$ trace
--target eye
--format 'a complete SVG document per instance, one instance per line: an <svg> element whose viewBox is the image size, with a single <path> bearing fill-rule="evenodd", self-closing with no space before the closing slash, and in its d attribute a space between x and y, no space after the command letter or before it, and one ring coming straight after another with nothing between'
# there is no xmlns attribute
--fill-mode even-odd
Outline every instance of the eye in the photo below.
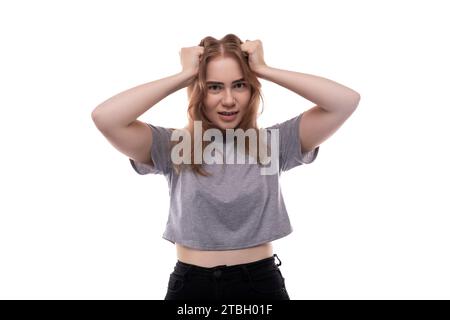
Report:
<svg viewBox="0 0 450 320"><path fill-rule="evenodd" d="M246 83L242 82L235 85L237 86L241 85L242 86L238 89L245 88L247 86Z"/></svg>
<svg viewBox="0 0 450 320"><path fill-rule="evenodd" d="M210 89L214 91L215 91L215 90L211 88L217 87L217 88L220 86L216 85L211 85L207 87L209 88L207 89Z"/></svg>
<svg viewBox="0 0 450 320"><path fill-rule="evenodd" d="M214 91L218 91L221 87L222 86L213 84L208 86L208 90ZM236 87L239 89L243 89L248 86L247 85L245 82L243 82L235 84L235 88Z"/></svg>

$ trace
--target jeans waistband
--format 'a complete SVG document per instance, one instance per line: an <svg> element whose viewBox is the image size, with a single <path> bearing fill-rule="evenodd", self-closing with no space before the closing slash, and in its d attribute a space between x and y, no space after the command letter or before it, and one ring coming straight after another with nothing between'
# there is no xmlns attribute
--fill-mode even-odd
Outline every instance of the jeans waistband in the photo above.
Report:
<svg viewBox="0 0 450 320"><path fill-rule="evenodd" d="M212 275L218 277L224 275L224 276L238 272L242 272L243 271L245 275L248 275L249 273L256 272L260 269L264 269L273 267L275 269L281 265L281 261L275 253L273 256L256 261L248 263L233 265L230 266L226 265L220 265L212 267L204 267L192 264L189 264L178 260L175 266L174 270L181 274L185 275L189 273L201 274L206 276L210 276ZM275 263L275 259L276 257L279 263Z"/></svg>

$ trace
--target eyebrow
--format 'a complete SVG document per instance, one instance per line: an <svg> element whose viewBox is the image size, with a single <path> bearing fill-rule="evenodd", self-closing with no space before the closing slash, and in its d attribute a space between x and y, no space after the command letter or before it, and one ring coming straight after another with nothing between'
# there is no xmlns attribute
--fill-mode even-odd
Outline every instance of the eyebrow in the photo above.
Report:
<svg viewBox="0 0 450 320"><path fill-rule="evenodd" d="M224 83L216 81L208 81L205 83L210 84L218 84L223 85ZM243 78L236 80L232 82L232 84L243 81L245 81L245 79Z"/></svg>

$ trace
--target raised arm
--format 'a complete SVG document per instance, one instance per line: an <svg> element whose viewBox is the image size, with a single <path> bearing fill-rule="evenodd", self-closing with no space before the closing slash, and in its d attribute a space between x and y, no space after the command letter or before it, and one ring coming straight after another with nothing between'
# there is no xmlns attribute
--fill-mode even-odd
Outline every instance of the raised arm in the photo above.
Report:
<svg viewBox="0 0 450 320"><path fill-rule="evenodd" d="M249 65L258 77L278 84L298 94L316 105L303 113L299 123L300 148L303 153L313 150L334 133L346 120L354 111L359 103L360 99L359 93L341 84L325 78L309 74L279 69L269 67L265 62L262 41L258 39L253 41L247 41L241 45L241 49L249 54Z"/></svg>
<svg viewBox="0 0 450 320"><path fill-rule="evenodd" d="M125 127L129 125L153 106L166 97L176 91L188 85L194 75L192 72L183 71L174 75L147 83L137 86L113 96L96 107L92 112L92 118L99 130L108 130L119 127Z"/></svg>
<svg viewBox="0 0 450 320"><path fill-rule="evenodd" d="M188 48L182 48L180 52L180 57L183 68L181 72L171 76L137 86L120 93L110 98L99 105L93 110L91 116L96 126L113 146L122 153L132 159L143 163L152 164L150 152L152 145L152 132L150 126L136 119L157 103L172 93L189 85L197 75L198 71L198 60L203 48L197 47L190 47Z"/></svg>
<svg viewBox="0 0 450 320"><path fill-rule="evenodd" d="M146 124L136 119L148 110L154 105L165 97L186 85L192 75L186 72L180 72L180 73L158 80L135 87L116 95L102 103L94 109L91 116L96 126L110 143L119 151L128 157L136 161L147 164L153 165L150 153L153 141L151 128Z"/></svg>
<svg viewBox="0 0 450 320"><path fill-rule="evenodd" d="M347 119L354 111L359 103L360 99L359 93L343 85L328 79L317 76L293 71L283 70L266 66L258 69L257 75L262 78L276 83L294 92L317 105L304 112L299 124L299 133L302 153L312 150L318 146L333 134Z"/></svg>

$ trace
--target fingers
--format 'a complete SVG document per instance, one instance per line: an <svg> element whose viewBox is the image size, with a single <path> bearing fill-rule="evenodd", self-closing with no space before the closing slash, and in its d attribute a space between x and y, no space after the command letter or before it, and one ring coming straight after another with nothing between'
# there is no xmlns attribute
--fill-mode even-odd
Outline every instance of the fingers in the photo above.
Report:
<svg viewBox="0 0 450 320"><path fill-rule="evenodd" d="M252 41L248 40L245 40L245 42L241 44L241 49L242 47L247 48L248 45L251 45Z"/></svg>

